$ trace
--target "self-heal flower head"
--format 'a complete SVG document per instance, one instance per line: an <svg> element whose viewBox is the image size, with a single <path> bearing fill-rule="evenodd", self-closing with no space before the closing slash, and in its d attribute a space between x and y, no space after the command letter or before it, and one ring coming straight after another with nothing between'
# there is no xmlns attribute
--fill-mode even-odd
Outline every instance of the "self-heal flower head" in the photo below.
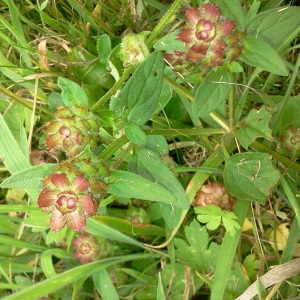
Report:
<svg viewBox="0 0 300 300"><path fill-rule="evenodd" d="M100 250L99 251L99 246L96 240L91 236L84 234L77 236L72 242L72 247L73 245L76 251L74 254L74 258L81 261L83 264L91 262L96 259L98 258Z"/></svg>
<svg viewBox="0 0 300 300"><path fill-rule="evenodd" d="M142 32L139 34L127 34L123 39L121 47L121 58L123 62L124 67L126 67L130 65L137 65L139 64L146 59L149 55L149 51L147 46L145 42L145 38L148 34L148 32Z"/></svg>
<svg viewBox="0 0 300 300"><path fill-rule="evenodd" d="M215 205L220 207L223 209L227 210L231 210L233 206L233 202L231 196L227 192L225 188L221 183L217 182L210 183L210 182L206 184L201 186L201 187L197 192L195 198L192 203L194 207L211 205Z"/></svg>
<svg viewBox="0 0 300 300"><path fill-rule="evenodd" d="M67 173L60 173L56 174L53 174L43 180L44 188L38 198L38 206L45 212L51 214L50 225L51 230L55 231L59 231L66 225L70 227L75 231L85 231L86 218L87 218L96 214L97 207L94 204L92 195L88 192L89 184L83 177L78 175L73 178L68 178Z"/></svg>
<svg viewBox="0 0 300 300"><path fill-rule="evenodd" d="M204 76L210 69L221 65L226 61L232 61L238 58L241 54L243 49L240 40L244 37L244 33L238 31L234 22L223 17L217 7L212 4L204 4L198 7L190 7L185 10L185 14L187 21L180 30L177 36L179 40L185 44L185 51L168 53L165 56L166 61L174 67L174 71L180 73L186 77L199 72Z"/></svg>
<svg viewBox="0 0 300 300"><path fill-rule="evenodd" d="M54 120L47 125L46 130L47 137L46 138L45 143L48 149L57 149L65 152L68 157L73 157L81 153L86 145L90 145L91 150L97 146L97 142L99 129L99 123L98 118L85 107L76 106L74 107L58 107L54 117Z"/></svg>

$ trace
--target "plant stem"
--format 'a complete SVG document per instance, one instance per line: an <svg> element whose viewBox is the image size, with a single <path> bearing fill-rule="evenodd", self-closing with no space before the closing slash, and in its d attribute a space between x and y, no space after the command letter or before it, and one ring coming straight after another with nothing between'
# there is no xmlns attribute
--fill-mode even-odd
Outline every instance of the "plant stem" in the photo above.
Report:
<svg viewBox="0 0 300 300"><path fill-rule="evenodd" d="M128 78L131 75L135 68L134 66L129 66L129 67L125 69L122 75L119 79L107 93L101 98L91 107L91 111L95 111L106 103L117 91L121 86Z"/></svg>
<svg viewBox="0 0 300 300"><path fill-rule="evenodd" d="M192 94L185 88L167 76L164 76L164 80L169 83L172 87L177 93L182 95L191 101L194 101L194 95ZM226 132L231 132L231 130L229 126L227 125L225 120L219 115L215 112L211 112L209 115L212 119L218 123ZM190 116L193 117L195 116Z"/></svg>
<svg viewBox="0 0 300 300"><path fill-rule="evenodd" d="M12 99L22 104L31 109L33 109L34 104L33 103L33 102L26 100L22 97L12 92L3 86L0 85L0 92L4 93L6 95ZM50 116L52 115L52 112L47 109L41 105L37 107L37 109Z"/></svg>
<svg viewBox="0 0 300 300"><path fill-rule="evenodd" d="M211 128L207 129L201 128L194 128L190 129L145 129L144 132L148 135L162 135L169 138L172 137L181 136L185 136L189 137L190 136L209 136L217 134L224 134L224 130L222 129L217 129Z"/></svg>
<svg viewBox="0 0 300 300"><path fill-rule="evenodd" d="M257 141L254 141L250 146L262 152L271 154L277 161L281 163L287 168L292 168L298 171L300 171L300 166L297 162L292 160L285 156L273 150L262 144Z"/></svg>
<svg viewBox="0 0 300 300"><path fill-rule="evenodd" d="M275 119L272 124L273 124L272 129L273 133L276 134L278 130L280 124L286 108L287 103L290 98L290 96L294 87L295 87L295 81L298 75L300 66L300 54L298 54L298 58L296 63L293 69L293 72L287 88L287 89L280 106L279 111L276 116Z"/></svg>
<svg viewBox="0 0 300 300"><path fill-rule="evenodd" d="M170 8L157 25L152 32L146 42L146 43L149 48L152 47L153 44L158 35L160 35L164 27L173 20L173 17L178 9L179 9L183 2L183 0L175 0L173 4Z"/></svg>

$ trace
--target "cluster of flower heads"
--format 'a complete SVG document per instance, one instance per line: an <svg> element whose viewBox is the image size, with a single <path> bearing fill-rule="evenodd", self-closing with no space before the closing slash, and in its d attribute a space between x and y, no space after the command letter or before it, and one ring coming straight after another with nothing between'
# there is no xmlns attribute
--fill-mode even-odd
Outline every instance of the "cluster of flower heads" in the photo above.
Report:
<svg viewBox="0 0 300 300"><path fill-rule="evenodd" d="M67 159L54 168L51 175L43 179L43 189L38 199L38 206L45 212L51 215L49 227L54 231L59 231L66 225L70 227L75 231L84 231L87 218L93 216L97 213L99 202L106 194L106 185L105 180L109 175L109 171L105 163L98 158L89 150L84 150L88 144L90 148L95 148L97 144L99 128L97 117L84 107L59 107L55 115L54 120L47 125L46 132L47 134L45 143L48 149L56 149L60 150L66 154Z"/></svg>
<svg viewBox="0 0 300 300"><path fill-rule="evenodd" d="M186 9L185 14L188 21L181 29L178 35L178 39L185 43L185 51L179 50L171 54L166 54L165 58L171 65L175 67L175 71L183 74L185 69L190 69L193 65L201 71L218 66L223 64L225 60L232 61L236 59L241 55L243 48L241 42L240 44L241 39L245 37L245 33L237 30L234 22L221 16L221 14L218 8L212 4L203 4L197 8L191 7Z"/></svg>

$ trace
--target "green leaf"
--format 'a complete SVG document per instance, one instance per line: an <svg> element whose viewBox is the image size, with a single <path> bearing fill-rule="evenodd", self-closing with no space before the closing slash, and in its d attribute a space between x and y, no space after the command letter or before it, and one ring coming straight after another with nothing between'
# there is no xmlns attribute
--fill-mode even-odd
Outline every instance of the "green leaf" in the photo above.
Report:
<svg viewBox="0 0 300 300"><path fill-rule="evenodd" d="M242 228L236 220L237 218L235 214L231 212L225 211L223 211L222 220L222 222L227 232L229 232L229 234L234 235L236 232L236 230Z"/></svg>
<svg viewBox="0 0 300 300"><path fill-rule="evenodd" d="M66 106L71 107L78 105L88 107L88 99L83 89L76 83L72 81L65 78L60 77L59 79L58 77L58 86L61 88L62 92L62 97L64 102Z"/></svg>
<svg viewBox="0 0 300 300"><path fill-rule="evenodd" d="M0 157L3 161L9 172L13 174L28 168L31 166L28 160L24 155L9 129L1 114L0 115L0 126L1 130L0 139ZM39 194L39 190L29 190L28 193L33 201L37 201L36 200Z"/></svg>
<svg viewBox="0 0 300 300"><path fill-rule="evenodd" d="M66 250L54 248L53 249L49 249L45 251L41 254L41 265L44 273L47 278L51 278L55 276L56 276L56 274L53 263L53 256L64 259L72 259L73 257L72 253L66 251Z"/></svg>
<svg viewBox="0 0 300 300"><path fill-rule="evenodd" d="M241 56L238 58L246 63L252 66L257 67L272 73L283 76L287 76L288 72L286 67L283 61L276 51L268 44L258 38L252 37L247 37L243 39L244 49Z"/></svg>
<svg viewBox="0 0 300 300"><path fill-rule="evenodd" d="M95 262L78 266L74 268L57 275L51 278L37 283L11 295L5 298L6 300L29 299L37 299L41 297L54 292L64 287L73 283L81 278L90 276L93 273L106 268L109 266L128 261L140 259L146 259L153 255L144 254L138 254L124 255L122 256L103 259L100 261Z"/></svg>
<svg viewBox="0 0 300 300"><path fill-rule="evenodd" d="M273 9L263 12L259 14L254 18L249 21L247 25L247 34L256 38L263 40L276 50L281 51L290 45L291 41L298 36L300 29L300 7L293 7L277 8Z"/></svg>
<svg viewBox="0 0 300 300"><path fill-rule="evenodd" d="M200 225L195 219L189 225L185 227L184 232L188 243L181 239L175 237L174 242L176 248L175 252L178 259L184 262L188 265L193 269L199 272L209 273L214 268L216 261L216 257L218 256L219 246L213 242L210 243L208 233L205 227Z"/></svg>
<svg viewBox="0 0 300 300"><path fill-rule="evenodd" d="M147 140L147 137L143 130L142 130L136 125L131 123L130 125L129 123L125 129L125 134L130 141L139 146L141 146L145 144Z"/></svg>
<svg viewBox="0 0 300 300"><path fill-rule="evenodd" d="M160 185L150 181L136 174L124 171L112 170L110 178L110 184L108 192L124 198L136 198L144 200L161 202L171 204L178 207L182 208L183 204L177 200L176 196L172 194L169 190ZM186 205L183 206L186 208Z"/></svg>
<svg viewBox="0 0 300 300"><path fill-rule="evenodd" d="M227 299L227 297L224 297L224 293L227 287L228 287L229 279L232 278L232 266L234 265L233 260L236 255L237 246L240 240L241 229L238 229L234 235L230 234L231 233L227 231L222 241L221 247L215 262L216 267L214 269L214 280L212 281L211 294L211 299ZM238 198L234 208L236 212L238 224L242 225L244 221L248 211L251 202L245 201L241 201ZM237 298L232 295L230 295L230 299ZM240 285L240 279L237 284Z"/></svg>
<svg viewBox="0 0 300 300"><path fill-rule="evenodd" d="M172 193L172 194L177 200L176 204L172 203L175 206L185 209L189 208L189 201L184 190L182 186L174 174L163 162L160 156L155 152L149 149L142 148L137 150L137 166L138 174L150 180L156 184L160 185Z"/></svg>
<svg viewBox="0 0 300 300"><path fill-rule="evenodd" d="M108 61L111 51L111 42L109 36L106 34L102 34L97 40L97 52L99 57L100 63L101 63L105 66L107 65Z"/></svg>
<svg viewBox="0 0 300 300"><path fill-rule="evenodd" d="M225 166L223 175L226 188L228 192L239 199L244 200L265 203L267 197L277 184L280 177L280 172L272 165L271 158L268 154L262 153L248 153L240 153L234 155L225 161Z"/></svg>
<svg viewBox="0 0 300 300"><path fill-rule="evenodd" d="M145 245L130 237L113 228L111 228L107 226L102 223L97 222L97 220L90 218L87 221L87 232L96 236L115 241L132 245L136 247L146 248Z"/></svg>
<svg viewBox="0 0 300 300"><path fill-rule="evenodd" d="M178 37L179 30L177 30L173 32L164 36L156 42L153 46L154 49L163 51L167 52L170 51L180 50L184 51L186 50L185 45L185 43L179 40Z"/></svg>
<svg viewBox="0 0 300 300"><path fill-rule="evenodd" d="M230 75L224 67L219 67L215 70L212 70L205 78L199 87L196 92L194 101L192 103L192 109L195 116L200 117L205 117L210 113L218 108L221 104L225 102L228 94L232 88L232 79Z"/></svg>
<svg viewBox="0 0 300 300"><path fill-rule="evenodd" d="M93 280L96 288L100 295L102 299L119 300L118 294L114 285L111 278L106 269L101 269L93 273Z"/></svg>
<svg viewBox="0 0 300 300"><path fill-rule="evenodd" d="M250 254L248 255L247 255L243 262L243 265L246 270L249 277L252 281L255 281L256 279L256 275L260 265L260 261L257 259L256 258L255 254Z"/></svg>
<svg viewBox="0 0 300 300"><path fill-rule="evenodd" d="M122 90L119 96L115 100L111 102L111 109L115 111L120 115L128 107L128 113L127 117L129 122L140 126L150 119L156 107L162 87L164 64L163 57L161 52L156 51L151 54L148 57L138 68Z"/></svg>
<svg viewBox="0 0 300 300"><path fill-rule="evenodd" d="M95 215L94 220L111 228L127 234L130 235L154 236L164 236L165 234L165 228L150 224L135 224L125 219L109 216L96 216Z"/></svg>
<svg viewBox="0 0 300 300"><path fill-rule="evenodd" d="M0 185L1 188L8 188L29 189L34 189L34 190L43 188L42 187L42 179L50 174L53 169L56 165L57 164L40 164L42 165L33 166L19 172L15 173L2 182Z"/></svg>
<svg viewBox="0 0 300 300"><path fill-rule="evenodd" d="M255 141L255 139L259 137L263 137L271 141L273 140L272 133L271 129L268 126L269 122L271 118L271 114L267 111L265 107L264 107L259 110L252 109L247 116L241 123L238 132L238 137L239 141L246 150L250 144Z"/></svg>
<svg viewBox="0 0 300 300"><path fill-rule="evenodd" d="M220 10L222 14L231 20L235 21L237 25L238 30L243 31L245 30L245 14L242 7L241 2L240 0L213 0L215 1L211 1L216 4L216 5Z"/></svg>
<svg viewBox="0 0 300 300"><path fill-rule="evenodd" d="M300 106L300 95L298 95L294 97L289 97L288 101L286 103L285 109L279 124L279 131L280 133L284 133L287 127L292 126L296 128L300 127L300 120L299 116ZM278 105L277 111L275 114L275 117L281 109L283 103L282 98L284 97L278 96L280 97L280 101ZM272 118L271 123L273 120Z"/></svg>
<svg viewBox="0 0 300 300"><path fill-rule="evenodd" d="M158 279L157 290L156 299L159 300L163 300L167 299L165 297L164 290L161 278L161 274L159 272Z"/></svg>
<svg viewBox="0 0 300 300"><path fill-rule="evenodd" d="M197 220L201 222L206 224L206 228L210 230L214 230L218 228L222 222L227 232L228 231L232 236L236 231L236 229L240 229L240 225L237 223L236 219L237 219L236 215L232 212L224 211L218 206L214 205L207 205L209 206L201 207L197 207L194 209L197 214Z"/></svg>

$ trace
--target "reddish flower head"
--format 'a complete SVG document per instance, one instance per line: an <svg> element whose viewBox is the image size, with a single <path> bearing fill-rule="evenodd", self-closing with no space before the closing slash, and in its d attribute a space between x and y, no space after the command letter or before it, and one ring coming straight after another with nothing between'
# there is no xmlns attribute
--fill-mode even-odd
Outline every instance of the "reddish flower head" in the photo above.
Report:
<svg viewBox="0 0 300 300"><path fill-rule="evenodd" d="M84 107L59 107L55 114L55 119L47 125L46 131L47 135L45 142L46 147L49 149L55 148L64 152L70 157L76 156L81 153L85 146L89 144L91 149L96 148L99 128L97 118L97 117Z"/></svg>
<svg viewBox="0 0 300 300"><path fill-rule="evenodd" d="M198 8L192 7L186 9L185 14L188 21L181 29L178 35L179 40L185 43L186 50L179 60L171 59L175 71L178 71L177 66L178 64L183 67L189 67L191 73L195 73L194 69L200 69L205 75L205 69L212 68L223 64L224 60L235 60L241 53L241 46L236 44L245 36L237 32L235 23L221 16L219 9L214 4L202 4ZM183 71L184 75L188 76L186 71ZM188 66L185 61L191 64ZM168 54L170 58L172 54ZM237 51L231 51L237 49Z"/></svg>
<svg viewBox="0 0 300 300"><path fill-rule="evenodd" d="M227 210L231 210L233 206L233 202L230 195L227 192L225 188L221 183L217 182L212 182L214 183L208 183L200 188L196 194L195 198L192 203L193 207L201 206L214 205L219 206L224 209Z"/></svg>
<svg viewBox="0 0 300 300"><path fill-rule="evenodd" d="M60 231L66 224L75 231L81 231L85 230L86 218L95 214L97 208L93 202L92 196L88 192L89 184L82 176L76 176L73 180L69 180L66 173L62 173L58 174L53 174L44 179L44 188L38 198L38 206L44 211L52 214L50 221L50 228L54 231Z"/></svg>
<svg viewBox="0 0 300 300"><path fill-rule="evenodd" d="M97 242L93 237L86 235L83 234L78 236L73 240L72 245L75 247L76 251L74 254L74 258L81 261L84 264L92 261L99 256L99 247Z"/></svg>

